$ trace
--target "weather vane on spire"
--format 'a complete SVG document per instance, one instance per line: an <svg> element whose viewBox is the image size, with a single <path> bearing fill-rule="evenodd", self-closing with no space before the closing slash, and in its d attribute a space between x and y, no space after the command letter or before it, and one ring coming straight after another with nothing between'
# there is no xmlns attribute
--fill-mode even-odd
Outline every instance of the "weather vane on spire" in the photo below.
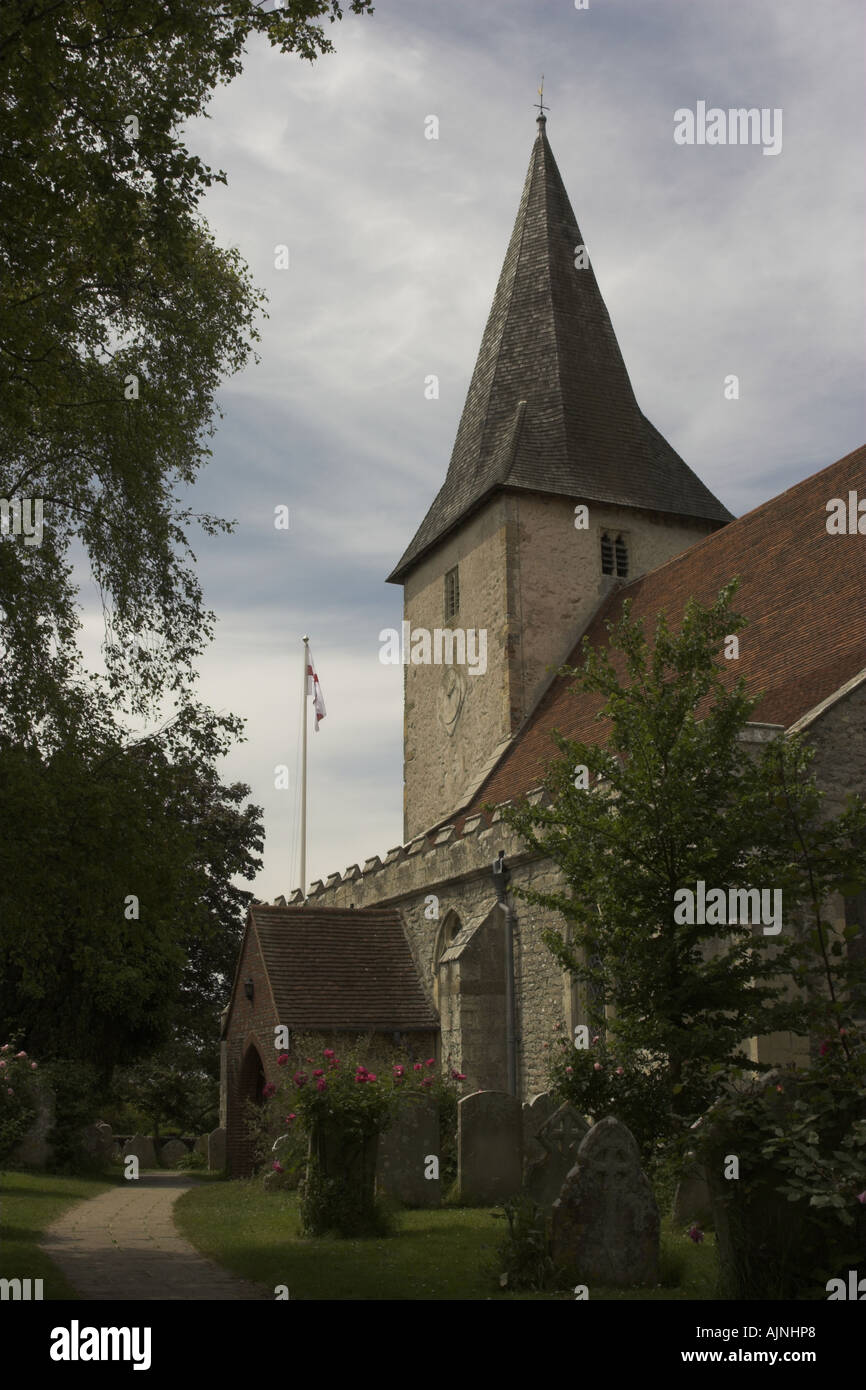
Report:
<svg viewBox="0 0 866 1390"><path fill-rule="evenodd" d="M545 109L550 110L549 106L545 107L543 100L543 90L544 76L542 73L541 84L537 90L540 97L540 102L533 105L540 111L540 118L544 118Z"/></svg>

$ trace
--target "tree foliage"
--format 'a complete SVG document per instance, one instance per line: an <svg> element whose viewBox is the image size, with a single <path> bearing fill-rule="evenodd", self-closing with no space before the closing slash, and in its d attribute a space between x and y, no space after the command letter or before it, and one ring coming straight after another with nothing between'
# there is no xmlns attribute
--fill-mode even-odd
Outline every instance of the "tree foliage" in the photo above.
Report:
<svg viewBox="0 0 866 1390"><path fill-rule="evenodd" d="M811 751L800 739L775 738L752 751L738 738L760 697L748 694L743 678L727 682L720 655L723 640L746 625L729 607L737 585L731 582L708 609L690 601L678 633L660 615L651 645L625 602L619 624L608 624L610 649L584 646L584 663L570 673L578 690L598 693L607 737L596 745L555 736L561 754L546 778L552 804L509 808L505 817L536 851L560 865L564 887L557 893L521 892L524 899L558 910L569 925L544 937L557 959L584 986L588 1021L630 1075L664 1076L668 1117L693 1118L710 1101L722 1067L754 1068L743 1046L747 1038L780 1030L807 1033L813 1013L833 1009L837 1027L854 1008L848 958L839 935L822 957L819 938L834 935L823 906L833 892L853 893L865 880L866 808L853 798L841 816L828 817L810 771ZM678 889L696 890L700 880L708 889L758 888L782 891L782 933L768 936L760 924L677 922ZM816 904L820 926L803 935L802 910Z"/></svg>

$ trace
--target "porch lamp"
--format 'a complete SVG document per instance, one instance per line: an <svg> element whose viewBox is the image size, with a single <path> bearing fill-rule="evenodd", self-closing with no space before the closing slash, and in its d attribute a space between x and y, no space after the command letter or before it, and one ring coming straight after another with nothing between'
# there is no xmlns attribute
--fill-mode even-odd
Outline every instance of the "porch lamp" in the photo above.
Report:
<svg viewBox="0 0 866 1390"><path fill-rule="evenodd" d="M250 1001L252 1001L254 997L254 983L252 978L247 978L244 984L245 997Z"/></svg>

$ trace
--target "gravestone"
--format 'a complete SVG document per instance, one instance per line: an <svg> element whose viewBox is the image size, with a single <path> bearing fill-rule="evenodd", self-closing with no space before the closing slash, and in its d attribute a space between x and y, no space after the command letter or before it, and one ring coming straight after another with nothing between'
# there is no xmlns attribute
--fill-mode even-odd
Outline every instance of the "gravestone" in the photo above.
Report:
<svg viewBox="0 0 866 1390"><path fill-rule="evenodd" d="M226 1166L226 1129L221 1126L209 1133L207 1153L209 1171L224 1171Z"/></svg>
<svg viewBox="0 0 866 1390"><path fill-rule="evenodd" d="M208 1136L204 1134L197 1137L194 1146L194 1152L201 1155L206 1159L208 1152Z"/></svg>
<svg viewBox="0 0 866 1390"><path fill-rule="evenodd" d="M592 1284L623 1287L658 1283L660 1217L651 1185L641 1167L638 1147L629 1129L611 1115L593 1126L580 1145L577 1162L566 1178L560 1197L553 1205L553 1259L592 1290Z"/></svg>
<svg viewBox="0 0 866 1390"><path fill-rule="evenodd" d="M712 1201L706 1171L702 1165L692 1160L684 1170L678 1182L674 1199L673 1219L678 1225L705 1224L710 1220L712 1213Z"/></svg>
<svg viewBox="0 0 866 1390"><path fill-rule="evenodd" d="M521 1104L513 1095L495 1091L477 1091L458 1101L458 1189L461 1200L493 1205L519 1194L522 1180L522 1127Z"/></svg>
<svg viewBox="0 0 866 1390"><path fill-rule="evenodd" d="M87 1155L95 1162L108 1162L113 1158L115 1146L111 1128L106 1122L99 1121L85 1127L81 1133L81 1146Z"/></svg>
<svg viewBox="0 0 866 1390"><path fill-rule="evenodd" d="M162 1145L159 1156L161 1165L170 1168L176 1166L179 1160L185 1157L188 1152L187 1146L180 1139L170 1139Z"/></svg>
<svg viewBox="0 0 866 1390"><path fill-rule="evenodd" d="M427 1160L432 1156L438 1160L440 1147L438 1104L429 1096L410 1097L401 1108L390 1127L379 1136L376 1175L376 1190L413 1207L435 1207L440 1205L441 1189L439 1176L426 1178L424 1173L436 1167Z"/></svg>
<svg viewBox="0 0 866 1390"><path fill-rule="evenodd" d="M579 1149L590 1128L588 1121L567 1102L558 1107L537 1132L537 1142L543 1156L528 1169L525 1185L526 1194L549 1213L558 1197L566 1178L576 1162Z"/></svg>
<svg viewBox="0 0 866 1390"><path fill-rule="evenodd" d="M123 1146L122 1155L124 1159L130 1156L134 1156L138 1158L140 1169L156 1168L158 1166L153 1141L147 1136L136 1135Z"/></svg>
<svg viewBox="0 0 866 1390"><path fill-rule="evenodd" d="M557 1108L557 1100L551 1092L541 1092L522 1105L523 1142L523 1152L525 1176L534 1163L544 1158L547 1152L538 1142L536 1137L539 1130Z"/></svg>

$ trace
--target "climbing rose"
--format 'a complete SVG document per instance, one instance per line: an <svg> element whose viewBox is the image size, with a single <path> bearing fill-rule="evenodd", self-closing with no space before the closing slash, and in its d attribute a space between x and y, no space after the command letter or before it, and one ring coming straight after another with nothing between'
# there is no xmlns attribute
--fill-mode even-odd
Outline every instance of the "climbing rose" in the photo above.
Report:
<svg viewBox="0 0 866 1390"><path fill-rule="evenodd" d="M277 1065L284 1066L289 1060L289 1055L283 1051L277 1058Z"/></svg>
<svg viewBox="0 0 866 1390"><path fill-rule="evenodd" d="M282 1173L283 1171L282 1165L280 1164L278 1160L274 1160L272 1167L274 1172Z"/></svg>
<svg viewBox="0 0 866 1390"><path fill-rule="evenodd" d="M624 1070L621 1066L616 1068L616 1074L618 1075L622 1075L624 1074Z"/></svg>
<svg viewBox="0 0 866 1390"><path fill-rule="evenodd" d="M435 1064L435 1058L429 1058L426 1062L427 1067L428 1066L434 1066Z"/></svg>
<svg viewBox="0 0 866 1390"><path fill-rule="evenodd" d="M421 1083L422 1087L428 1087L432 1085L432 1080L430 1077L422 1079Z"/></svg>
<svg viewBox="0 0 866 1390"><path fill-rule="evenodd" d="M333 1058L335 1054L334 1055L334 1050L327 1048L323 1052L323 1056L326 1058Z"/></svg>
<svg viewBox="0 0 866 1390"><path fill-rule="evenodd" d="M286 1117L286 1123L291 1124L294 1120L296 1118L296 1114L293 1112Z"/></svg>
<svg viewBox="0 0 866 1390"><path fill-rule="evenodd" d="M599 1037L597 1034L596 1036L592 1038L592 1043L595 1044L599 1042Z"/></svg>
<svg viewBox="0 0 866 1390"><path fill-rule="evenodd" d="M377 1075L373 1073L367 1073L367 1080L373 1082L377 1081Z"/></svg>
<svg viewBox="0 0 866 1390"><path fill-rule="evenodd" d="M862 1204L866 1204L866 1190L857 1195L857 1200Z"/></svg>
<svg viewBox="0 0 866 1390"><path fill-rule="evenodd" d="M601 1065L599 1062L595 1062L597 1063L594 1063L594 1070L598 1071L602 1069Z"/></svg>
<svg viewBox="0 0 866 1390"><path fill-rule="evenodd" d="M4 1053L10 1050L11 1045L7 1043L0 1047L0 1052Z"/></svg>
<svg viewBox="0 0 866 1390"><path fill-rule="evenodd" d="M31 1062L30 1066L32 1071L33 1070L37 1069L37 1063L35 1062Z"/></svg>
<svg viewBox="0 0 866 1390"><path fill-rule="evenodd" d="M466 1075L460 1072L455 1069L451 1073L451 1077L452 1079L461 1081L466 1079Z"/></svg>
<svg viewBox="0 0 866 1390"><path fill-rule="evenodd" d="M403 1076L405 1072L405 1067L400 1064L395 1064L393 1069L395 1076Z"/></svg>
<svg viewBox="0 0 866 1390"><path fill-rule="evenodd" d="M354 1078L357 1083L363 1083L368 1079L367 1076L359 1073L358 1072Z"/></svg>
<svg viewBox="0 0 866 1390"><path fill-rule="evenodd" d="M293 1079L296 1085L300 1087L306 1083L308 1079L305 1073L297 1072L294 1075Z"/></svg>
<svg viewBox="0 0 866 1390"><path fill-rule="evenodd" d="M566 1075L571 1076L573 1073L573 1069L570 1065L565 1069L566 1071Z"/></svg>
<svg viewBox="0 0 866 1390"><path fill-rule="evenodd" d="M324 1075L323 1069L317 1069L313 1071L313 1076L318 1078Z"/></svg>
<svg viewBox="0 0 866 1390"><path fill-rule="evenodd" d="M783 1093L783 1088L781 1085L777 1085L776 1088L777 1092L782 1093Z"/></svg>
<svg viewBox="0 0 866 1390"><path fill-rule="evenodd" d="M262 1091L263 1098L269 1098L276 1093L276 1084L268 1082L263 1088L263 1093Z"/></svg>
<svg viewBox="0 0 866 1390"><path fill-rule="evenodd" d="M11 1095L15 1094L13 1088L9 1087L7 1089L7 1094Z"/></svg>
<svg viewBox="0 0 866 1390"><path fill-rule="evenodd" d="M321 1079L316 1082L318 1092L324 1092L327 1088L327 1083Z"/></svg>
<svg viewBox="0 0 866 1390"><path fill-rule="evenodd" d="M16 1059L24 1059L28 1056L25 1051L21 1051L16 1055Z"/></svg>
<svg viewBox="0 0 866 1390"><path fill-rule="evenodd" d="M412 1065L415 1071L422 1071L422 1065L419 1061Z"/></svg>
<svg viewBox="0 0 866 1390"><path fill-rule="evenodd" d="M697 1244L702 1242L704 1238L704 1234L698 1225L693 1225L688 1232L689 1237Z"/></svg>
<svg viewBox="0 0 866 1390"><path fill-rule="evenodd" d="M309 1057L304 1059L306 1060L305 1061L310 1064L312 1064L314 1060L313 1058Z"/></svg>
<svg viewBox="0 0 866 1390"><path fill-rule="evenodd" d="M824 1057L830 1049L831 1045L829 1041L823 1041L819 1049L819 1054Z"/></svg>

